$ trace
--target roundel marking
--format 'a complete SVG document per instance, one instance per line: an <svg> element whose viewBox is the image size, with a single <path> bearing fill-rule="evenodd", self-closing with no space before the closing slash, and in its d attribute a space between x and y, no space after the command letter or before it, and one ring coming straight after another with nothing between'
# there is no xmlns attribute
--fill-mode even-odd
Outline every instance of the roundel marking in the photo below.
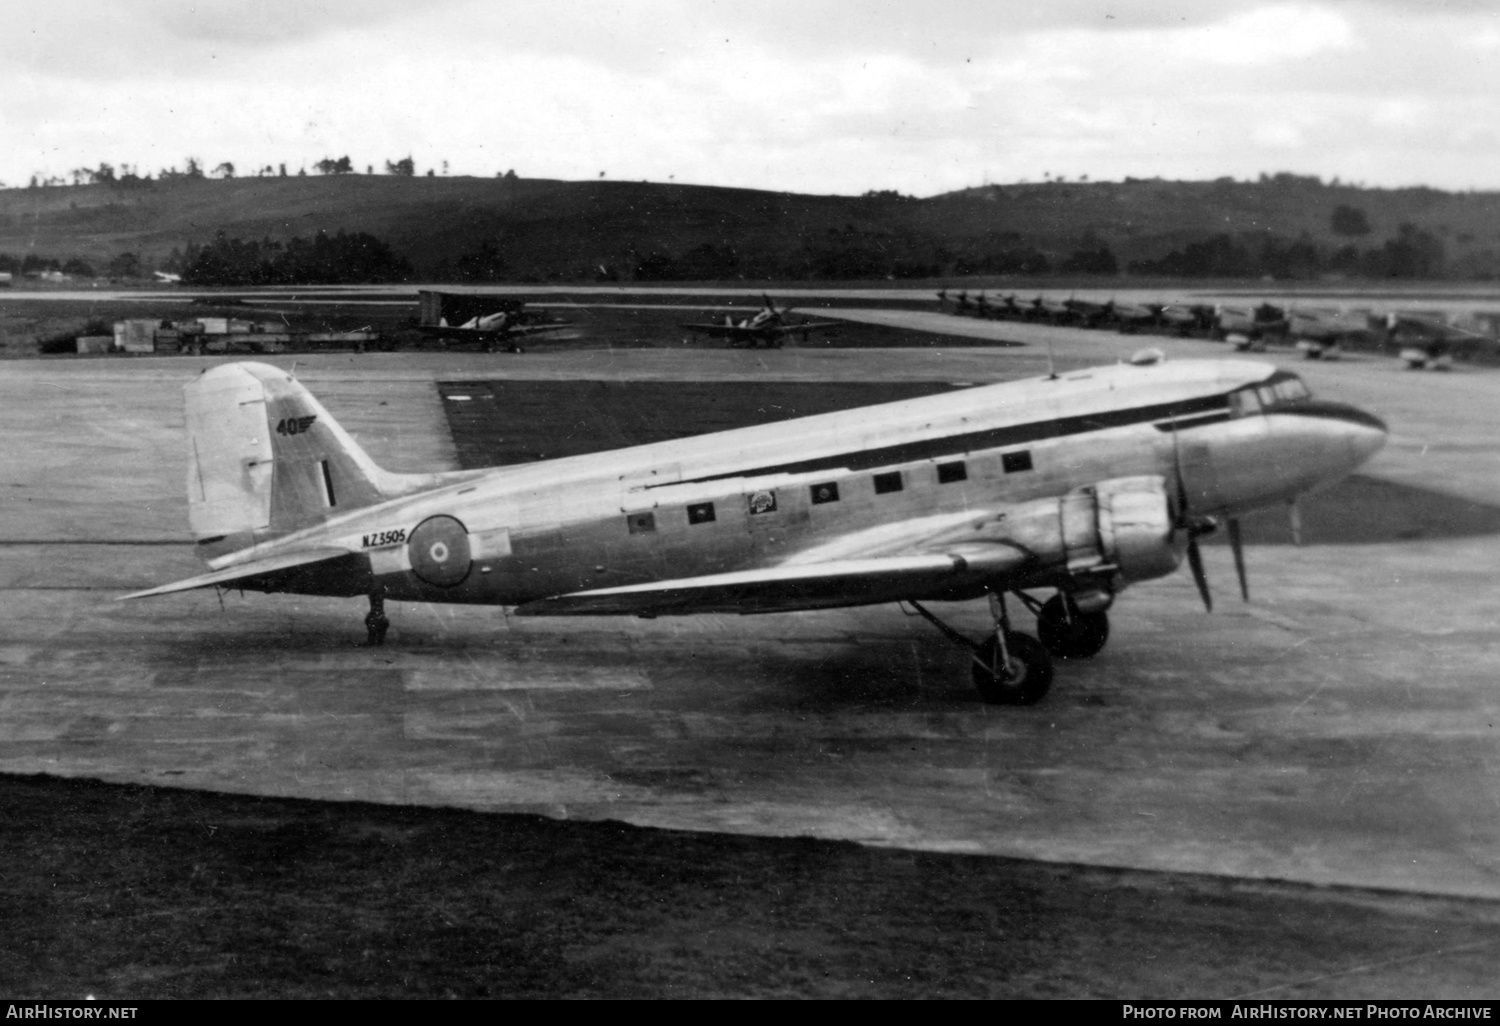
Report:
<svg viewBox="0 0 1500 1026"><path fill-rule="evenodd" d="M453 587L463 582L468 576L471 566L471 552L466 527L456 519L446 516L434 516L420 523L412 532L408 540L408 554L413 572L423 582L440 587Z"/></svg>

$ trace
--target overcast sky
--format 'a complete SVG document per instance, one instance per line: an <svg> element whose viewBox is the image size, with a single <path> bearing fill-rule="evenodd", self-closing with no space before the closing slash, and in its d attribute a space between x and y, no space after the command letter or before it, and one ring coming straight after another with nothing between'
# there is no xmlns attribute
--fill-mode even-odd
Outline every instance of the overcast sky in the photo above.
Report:
<svg viewBox="0 0 1500 1026"><path fill-rule="evenodd" d="M1500 189L1500 6L1464 0L1327 0L1305 3L1205 0L1142 3L1075 0L888 2L664 0L0 0L0 180L9 185L106 161L152 173L195 156L209 168L229 160L243 173L266 164L304 165L348 154L359 170L411 154L419 167L487 177L511 167L524 177L646 179L839 194L886 188L923 196L984 183L1082 177L1244 178L1284 170L1383 186Z"/></svg>

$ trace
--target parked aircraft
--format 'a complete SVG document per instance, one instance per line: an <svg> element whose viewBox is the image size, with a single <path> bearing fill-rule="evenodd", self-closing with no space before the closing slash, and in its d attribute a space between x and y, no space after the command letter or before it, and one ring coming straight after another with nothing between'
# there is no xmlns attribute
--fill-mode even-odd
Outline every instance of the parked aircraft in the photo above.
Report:
<svg viewBox="0 0 1500 1026"><path fill-rule="evenodd" d="M223 364L203 373L185 386L190 528L210 572L125 598L212 587L369 598L368 641L380 645L388 629L385 600L513 605L518 615L765 613L904 602L971 654L973 680L986 701L1030 703L1044 695L1053 677L1052 657L1090 658L1107 643L1107 611L1127 585L1172 573L1186 556L1205 606L1212 604L1196 539L1226 522L1243 595L1248 597L1237 516L1250 509L1286 502L1350 473L1385 442L1385 424L1355 407L1314 399L1297 376L1263 363L1240 361L1154 362L1143 360L624 449L488 470L398 475L381 469L289 372L259 363ZM961 636L922 603L987 598L994 628L980 643ZM1036 614L1039 640L1012 627L1008 593Z"/></svg>
<svg viewBox="0 0 1500 1026"><path fill-rule="evenodd" d="M157 270L152 272L160 284L181 284L181 275L179 274L165 272Z"/></svg>
<svg viewBox="0 0 1500 1026"><path fill-rule="evenodd" d="M1239 350L1263 351L1266 336L1280 334L1285 331L1286 319L1280 308L1265 303L1252 307L1240 307L1228 305L1217 306L1214 311L1213 330L1216 337L1231 343Z"/></svg>
<svg viewBox="0 0 1500 1026"><path fill-rule="evenodd" d="M1365 311L1309 310L1291 308L1286 315L1285 335L1307 359L1335 359L1340 356L1345 343L1354 340L1374 340L1379 333L1371 327L1371 316Z"/></svg>
<svg viewBox="0 0 1500 1026"><path fill-rule="evenodd" d="M1031 303L1027 316L1033 319L1045 320L1054 323L1061 323L1072 320L1076 314L1067 302L1055 299L1048 296L1039 294Z"/></svg>
<svg viewBox="0 0 1500 1026"><path fill-rule="evenodd" d="M486 352L495 352L503 347L514 354L523 352L522 341L529 337L572 328L572 322L537 319L525 309L525 302L514 300L494 300L499 309L489 313L476 315L457 325L450 325L445 317L435 325L422 325L417 329L425 335L446 340L458 340L478 343Z"/></svg>
<svg viewBox="0 0 1500 1026"><path fill-rule="evenodd" d="M686 323L680 327L714 337L727 338L732 346L741 345L751 349L762 343L770 348L781 348L789 335L800 334L805 343L812 332L835 329L844 326L838 321L812 321L806 318L795 324L787 319L792 312L788 307L777 308L768 295L763 295L764 307L752 317L736 321L727 314L723 323Z"/></svg>
<svg viewBox="0 0 1500 1026"><path fill-rule="evenodd" d="M1491 335L1456 324L1450 323L1439 315L1393 312L1386 317L1386 341L1400 346L1400 357L1412 369L1430 368L1444 370L1451 368L1455 350L1472 353L1477 350L1488 350L1493 352L1500 343Z"/></svg>
<svg viewBox="0 0 1500 1026"><path fill-rule="evenodd" d="M1162 327L1169 328L1178 334L1185 336L1197 330L1212 328L1216 320L1216 311L1211 307L1201 305L1187 306L1172 304L1164 304L1157 308L1157 320Z"/></svg>

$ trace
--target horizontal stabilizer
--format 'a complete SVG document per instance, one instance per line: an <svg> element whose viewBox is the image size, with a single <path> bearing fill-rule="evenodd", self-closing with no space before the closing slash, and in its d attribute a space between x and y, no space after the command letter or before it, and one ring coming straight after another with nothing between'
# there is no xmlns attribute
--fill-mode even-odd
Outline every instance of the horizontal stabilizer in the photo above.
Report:
<svg viewBox="0 0 1500 1026"><path fill-rule="evenodd" d="M119 597L119 601L149 597L214 586L232 586L236 583L322 562L347 557L351 554L344 549L320 548L276 555L234 565L223 569L143 591Z"/></svg>
<svg viewBox="0 0 1500 1026"><path fill-rule="evenodd" d="M926 598L977 586L997 576L1019 569L1029 558L1023 551L1005 546L991 546L975 555L939 554L858 559L785 566L571 593L526 603L515 610L518 615L670 615L704 613L752 613L814 609Z"/></svg>

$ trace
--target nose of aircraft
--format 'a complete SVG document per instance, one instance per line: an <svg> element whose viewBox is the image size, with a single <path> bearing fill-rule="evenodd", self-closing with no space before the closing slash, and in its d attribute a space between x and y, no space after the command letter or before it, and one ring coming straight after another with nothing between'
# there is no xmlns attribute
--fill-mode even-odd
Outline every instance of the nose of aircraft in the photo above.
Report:
<svg viewBox="0 0 1500 1026"><path fill-rule="evenodd" d="M1339 477L1352 471L1370 459L1386 442L1389 428L1381 418L1350 404L1320 400L1306 400L1294 408L1303 425L1303 434L1322 442L1311 447L1331 464L1321 468L1320 477Z"/></svg>

